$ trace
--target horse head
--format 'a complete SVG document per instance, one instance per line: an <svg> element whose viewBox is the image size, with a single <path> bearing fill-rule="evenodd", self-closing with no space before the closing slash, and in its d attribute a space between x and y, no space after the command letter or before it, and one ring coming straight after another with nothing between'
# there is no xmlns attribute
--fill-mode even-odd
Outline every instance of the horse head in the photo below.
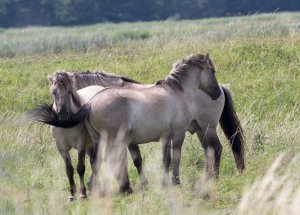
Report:
<svg viewBox="0 0 300 215"><path fill-rule="evenodd" d="M59 119L64 120L69 118L72 113L77 112L81 107L81 103L72 79L69 75L68 73L63 72L59 72L54 75L55 76L48 77L48 79L51 85L50 90L51 94L52 94L54 99L54 103L53 106L56 111L58 115Z"/></svg>
<svg viewBox="0 0 300 215"><path fill-rule="evenodd" d="M215 69L211 59L209 58L209 54L205 54L207 55L197 55L204 59L202 60L200 60L200 75L198 88L205 92L207 94L214 100L216 100L221 95L221 91L217 80L215 74Z"/></svg>
<svg viewBox="0 0 300 215"><path fill-rule="evenodd" d="M178 62L173 65L173 68L167 79L157 83L162 83L166 84L170 87L175 89L176 88L180 90L186 90L195 88L195 87L203 91L211 97L211 99L215 100L221 95L221 91L215 76L215 69L211 60L208 54L204 55L198 54L189 56Z"/></svg>

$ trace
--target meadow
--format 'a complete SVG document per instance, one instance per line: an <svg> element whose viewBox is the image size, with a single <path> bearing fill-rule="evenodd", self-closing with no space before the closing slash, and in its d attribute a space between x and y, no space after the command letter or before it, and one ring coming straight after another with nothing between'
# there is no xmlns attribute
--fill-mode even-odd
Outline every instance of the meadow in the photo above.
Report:
<svg viewBox="0 0 300 215"><path fill-rule="evenodd" d="M0 29L0 214L299 214L300 184L299 166L300 160L300 29L296 27L300 20L300 13L280 13L276 14L263 14L244 17L232 17L197 20L127 23L114 24L106 23L88 26L66 27L30 27L19 29ZM170 71L173 63L191 54L209 53L215 65L219 83L230 85L237 112L245 132L246 146L246 171L240 175L235 166L231 150L220 128L218 132L223 146L219 180L204 181L205 165L205 156L196 136L187 134L183 148L181 166L181 186L162 189L161 184L163 176L161 144L157 143L143 144L141 148L146 173L150 183L149 189L145 191L140 190L138 175L130 158L129 161L129 172L134 194L125 197L116 195L104 198L68 203L67 198L69 191L67 178L65 174L63 161L57 151L48 126L43 126L39 124L29 125L25 117L25 113L40 103L52 101L47 76L59 71L93 71L100 70L133 78L144 83L152 83L165 78ZM86 159L86 179L91 171ZM76 153L72 152L73 163L76 163ZM205 192L209 192L209 198L205 198ZM77 174L74 179L79 182Z"/></svg>

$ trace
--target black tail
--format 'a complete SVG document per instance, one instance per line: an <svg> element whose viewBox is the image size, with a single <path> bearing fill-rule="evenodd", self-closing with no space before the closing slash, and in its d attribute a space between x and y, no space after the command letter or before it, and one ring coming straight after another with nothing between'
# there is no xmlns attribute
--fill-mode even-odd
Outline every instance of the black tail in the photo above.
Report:
<svg viewBox="0 0 300 215"><path fill-rule="evenodd" d="M27 113L29 119L34 122L40 122L57 127L68 128L74 127L75 126L84 121L89 112L90 108L90 104L85 104L78 112L74 114L72 112L71 115L67 118L69 119L63 120L59 119L57 112L53 109L52 105L44 104L42 104Z"/></svg>
<svg viewBox="0 0 300 215"><path fill-rule="evenodd" d="M237 167L241 173L243 171L245 167L244 160L244 137L243 130L234 107L234 105L230 91L230 90L223 86L222 87L225 97L225 103L223 111L220 120L220 124L223 131L225 135L229 141L232 147L232 149Z"/></svg>

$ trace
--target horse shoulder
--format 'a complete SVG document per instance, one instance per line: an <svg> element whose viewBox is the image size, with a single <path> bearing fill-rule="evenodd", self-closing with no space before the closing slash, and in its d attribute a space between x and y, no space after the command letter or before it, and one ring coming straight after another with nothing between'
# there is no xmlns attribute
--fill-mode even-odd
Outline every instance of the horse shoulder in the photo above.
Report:
<svg viewBox="0 0 300 215"><path fill-rule="evenodd" d="M183 94L179 92L180 93L176 93L172 95L174 96L169 97L167 102L169 107L169 114L171 114L171 124L174 129L185 129L192 120L192 116L193 117L191 105L186 101L186 99Z"/></svg>
<svg viewBox="0 0 300 215"><path fill-rule="evenodd" d="M96 95L91 101L91 105L90 114L89 118L93 125L99 128L104 126L104 127L109 125L113 127L116 127L121 122L125 120L126 120L126 116L128 116L128 98L124 96L123 96L115 89L109 89L107 90L102 92Z"/></svg>
<svg viewBox="0 0 300 215"><path fill-rule="evenodd" d="M219 98L215 100L213 100L204 92L200 90L197 90L197 91L194 98L192 106L192 110L194 118L196 119L201 127L207 127L208 124L215 127L219 121L224 107L225 101L224 93L222 89L221 90L221 94Z"/></svg>

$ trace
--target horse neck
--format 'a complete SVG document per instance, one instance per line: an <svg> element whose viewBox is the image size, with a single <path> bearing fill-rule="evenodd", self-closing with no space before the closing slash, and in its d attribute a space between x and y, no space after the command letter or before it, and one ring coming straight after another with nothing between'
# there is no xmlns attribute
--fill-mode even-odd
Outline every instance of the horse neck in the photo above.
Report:
<svg viewBox="0 0 300 215"><path fill-rule="evenodd" d="M75 113L76 112L82 107L83 103L82 99L81 99L79 94L78 94L76 90L73 90L70 96L71 96L71 103L70 105L71 111Z"/></svg>
<svg viewBox="0 0 300 215"><path fill-rule="evenodd" d="M197 71L192 71L194 72L189 72L189 74L185 77L181 83L181 85L183 89L183 93L187 99L190 104L194 99L194 95L195 97L196 90L198 90L199 80L199 74L198 76Z"/></svg>
<svg viewBox="0 0 300 215"><path fill-rule="evenodd" d="M105 87L106 85L104 81L100 78L99 78L93 74L89 74L79 75L75 74L73 77L73 79L76 84L75 83L75 88L76 90L80 90L81 89L89 86L96 85Z"/></svg>

